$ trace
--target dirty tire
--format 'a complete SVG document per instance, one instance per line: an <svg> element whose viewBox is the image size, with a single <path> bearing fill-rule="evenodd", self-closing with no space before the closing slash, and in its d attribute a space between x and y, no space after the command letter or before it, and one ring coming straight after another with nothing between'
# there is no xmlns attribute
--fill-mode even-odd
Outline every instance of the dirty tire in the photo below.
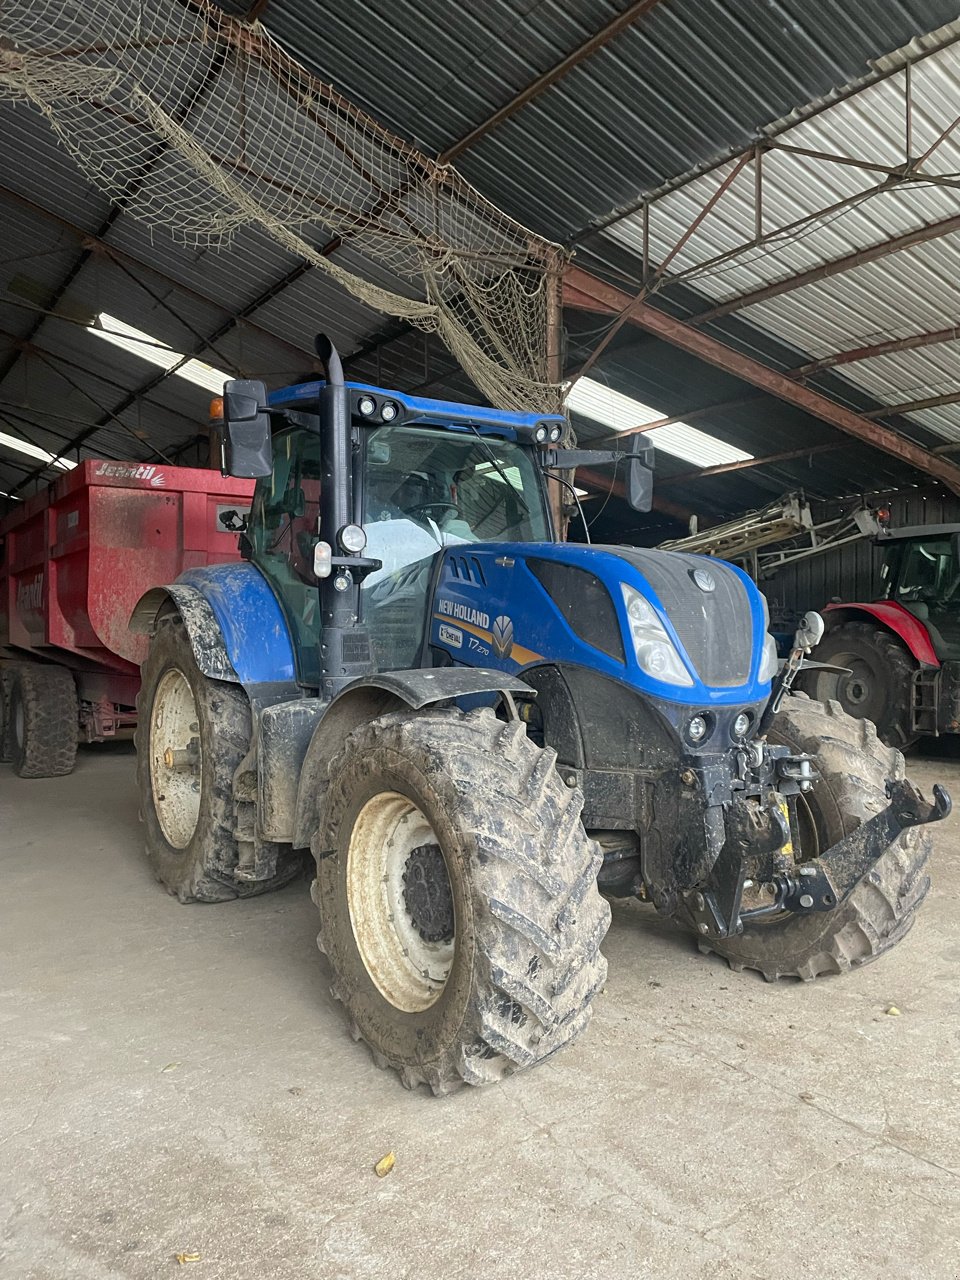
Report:
<svg viewBox="0 0 960 1280"><path fill-rule="evenodd" d="M137 699L138 721L135 737L141 817L146 830L146 853L157 879L182 902L216 902L258 895L283 886L303 869L299 855L281 853L277 874L267 881L245 882L231 874L238 861L232 797L232 778L248 749L251 731L251 715L248 697L239 685L207 678L198 670L184 623L176 613L161 617L141 671L141 689ZM198 818L191 839L180 849L168 842L157 813L153 791L149 753L153 704L159 684L172 669L180 672L189 685L197 708L202 769Z"/></svg>
<svg viewBox="0 0 960 1280"><path fill-rule="evenodd" d="M11 662L0 664L0 762L5 763L12 761L12 740L10 710L10 700L14 676L17 666Z"/></svg>
<svg viewBox="0 0 960 1280"><path fill-rule="evenodd" d="M803 689L814 699L825 702L835 698L848 715L874 722L881 740L889 746L905 749L919 738L912 726L912 699L913 677L918 666L902 644L886 630L867 622L847 622L828 632L811 656L816 661L833 662L851 669L853 674L849 677L827 672L811 672L803 678Z"/></svg>
<svg viewBox="0 0 960 1280"><path fill-rule="evenodd" d="M763 923L746 924L742 935L720 942L700 942L701 951L713 951L725 957L733 969L758 969L768 981L787 976L810 980L825 974L844 972L871 962L904 939L931 884L924 868L932 847L928 827L907 829L837 910L803 916L792 914ZM824 851L886 806L885 781L904 777L904 758L898 750L882 745L871 721L851 718L836 701L820 704L799 693L786 699L771 728L770 738L811 755L822 777L810 794L809 814L815 827L819 850Z"/></svg>
<svg viewBox="0 0 960 1280"><path fill-rule="evenodd" d="M366 1040L378 1066L395 1068L409 1089L426 1082L437 1095L464 1083L480 1086L541 1062L579 1038L590 1021L592 1001L604 984L607 964L599 949L610 922L610 910L595 885L602 855L581 825L582 793L566 787L555 772L555 752L534 746L520 723L499 721L490 711L427 710L389 714L355 729L331 765L329 789L321 801L321 825L312 847L319 865L313 895L322 916L318 941L334 972L333 995L344 1004L354 1038ZM348 854L363 825L357 818L388 796L412 802L431 825L448 882L456 924L446 980L425 1008L409 1012L380 993L357 943L348 895Z"/></svg>
<svg viewBox="0 0 960 1280"><path fill-rule="evenodd" d="M21 778L41 778L67 775L73 771L78 745L78 705L76 687L72 674L65 667L35 663L21 663L14 667L7 704L9 724L7 732L14 769Z"/></svg>

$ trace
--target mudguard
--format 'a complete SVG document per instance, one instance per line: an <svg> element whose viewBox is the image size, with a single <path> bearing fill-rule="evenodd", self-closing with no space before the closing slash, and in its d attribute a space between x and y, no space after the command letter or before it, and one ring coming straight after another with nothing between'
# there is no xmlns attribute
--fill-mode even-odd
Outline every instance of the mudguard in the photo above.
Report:
<svg viewBox="0 0 960 1280"><path fill-rule="evenodd" d="M134 631L151 635L164 604L173 599L187 629L198 666L205 676L250 686L296 682L293 648L287 625L279 604L267 581L253 565L243 562L187 570L172 584L151 589L139 600L128 625Z"/></svg>
<svg viewBox="0 0 960 1280"><path fill-rule="evenodd" d="M882 601L874 603L852 603L828 604L823 611L831 628L845 621L866 617L877 622L896 636L920 664L936 667L941 665L933 646L928 630L921 621L896 601Z"/></svg>

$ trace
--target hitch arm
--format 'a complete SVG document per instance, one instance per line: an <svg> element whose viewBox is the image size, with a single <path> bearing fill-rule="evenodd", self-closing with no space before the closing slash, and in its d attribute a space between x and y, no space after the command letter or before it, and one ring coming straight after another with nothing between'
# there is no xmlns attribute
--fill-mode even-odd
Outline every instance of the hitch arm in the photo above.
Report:
<svg viewBox="0 0 960 1280"><path fill-rule="evenodd" d="M772 908L801 913L832 910L843 902L905 829L942 820L951 813L952 802L948 792L939 783L933 786L933 804L929 803L912 783L905 779L886 782L888 806L830 848L821 857L800 865L796 874L782 874L774 878L775 893ZM753 913L744 911L742 918L746 919ZM758 914L766 914L770 907L761 909Z"/></svg>

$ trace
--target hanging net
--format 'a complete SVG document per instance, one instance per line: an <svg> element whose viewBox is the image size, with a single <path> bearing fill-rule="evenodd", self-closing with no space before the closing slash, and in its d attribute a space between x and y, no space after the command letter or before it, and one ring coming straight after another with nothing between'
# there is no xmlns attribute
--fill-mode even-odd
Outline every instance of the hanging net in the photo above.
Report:
<svg viewBox="0 0 960 1280"><path fill-rule="evenodd" d="M185 244L227 246L240 227L258 228L373 308L440 336L480 390L497 406L544 411L560 408L560 390L548 380L548 318L558 293L563 262L559 250L501 213L450 168L437 164L395 137L284 53L258 24L247 26L203 0L8 0L0 6L0 96L38 107L90 180L128 213L150 225L166 227Z"/></svg>

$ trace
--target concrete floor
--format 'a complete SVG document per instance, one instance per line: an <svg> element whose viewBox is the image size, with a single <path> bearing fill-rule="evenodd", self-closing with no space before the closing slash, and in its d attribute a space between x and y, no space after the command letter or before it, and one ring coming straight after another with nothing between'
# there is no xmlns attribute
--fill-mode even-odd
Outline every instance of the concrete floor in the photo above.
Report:
<svg viewBox="0 0 960 1280"><path fill-rule="evenodd" d="M83 751L72 778L25 782L0 768L0 1275L18 1280L148 1280L179 1272L214 1278L470 1278L613 1277L956 1277L960 1272L960 941L955 914L960 896L960 829L955 818L936 832L935 887L912 935L888 957L861 973L811 985L766 985L754 974L735 975L639 907L618 906L608 943L610 980L588 1035L567 1055L499 1087L440 1098L406 1092L348 1037L315 946L315 915L303 882L266 899L182 908L153 881L142 858L130 748ZM911 772L923 786L940 777L960 795L959 762L917 759ZM381 1181L372 1165L392 1148L397 1167ZM177 1253L199 1253L200 1261L178 1265Z"/></svg>

